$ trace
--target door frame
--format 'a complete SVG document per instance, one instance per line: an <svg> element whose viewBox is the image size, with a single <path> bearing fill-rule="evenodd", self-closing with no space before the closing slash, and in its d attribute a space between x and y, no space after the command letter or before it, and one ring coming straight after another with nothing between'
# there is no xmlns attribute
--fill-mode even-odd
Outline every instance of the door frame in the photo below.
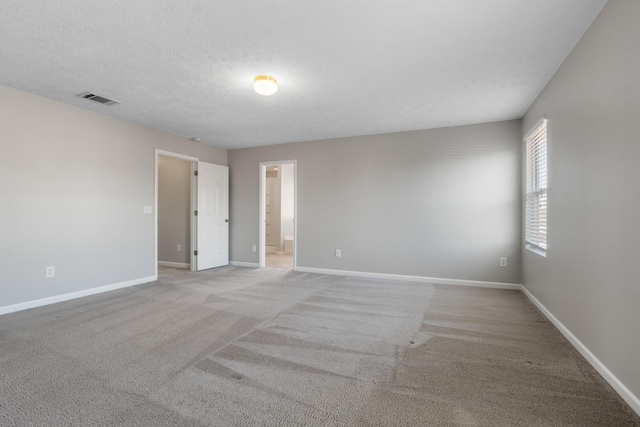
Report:
<svg viewBox="0 0 640 427"><path fill-rule="evenodd" d="M195 205L197 202L196 185L194 173L197 167L198 158L182 154L159 149L155 149L155 167L154 190L154 265L155 277L158 278L158 174L159 156L170 157L179 159L189 161L191 165L190 209L192 214L196 209ZM190 270L196 271L194 252L196 247L197 230L193 215L190 215L190 222L191 242L189 250Z"/></svg>
<svg viewBox="0 0 640 427"><path fill-rule="evenodd" d="M298 217L297 203L298 199L297 192L297 160L283 160L281 161L276 161L260 162L259 167L260 175L259 186L259 209L258 228L259 232L258 247L258 264L260 268L264 268L266 264L266 255L265 245L266 243L265 234L266 208L265 210L266 196L266 174L267 166L284 165L293 165L294 209L294 230L293 265L294 272L297 267L297 257L298 235L297 229Z"/></svg>

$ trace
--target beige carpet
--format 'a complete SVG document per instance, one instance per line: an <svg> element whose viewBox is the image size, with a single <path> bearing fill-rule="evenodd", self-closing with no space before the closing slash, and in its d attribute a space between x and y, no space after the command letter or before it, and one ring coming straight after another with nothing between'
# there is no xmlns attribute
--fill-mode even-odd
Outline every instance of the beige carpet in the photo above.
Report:
<svg viewBox="0 0 640 427"><path fill-rule="evenodd" d="M158 282L0 317L0 426L427 426L640 426L640 420L520 292L358 279L283 271L228 267L201 273L164 269Z"/></svg>
<svg viewBox="0 0 640 427"><path fill-rule="evenodd" d="M266 268L273 268L291 270L293 269L293 256L284 254L266 254L265 263Z"/></svg>

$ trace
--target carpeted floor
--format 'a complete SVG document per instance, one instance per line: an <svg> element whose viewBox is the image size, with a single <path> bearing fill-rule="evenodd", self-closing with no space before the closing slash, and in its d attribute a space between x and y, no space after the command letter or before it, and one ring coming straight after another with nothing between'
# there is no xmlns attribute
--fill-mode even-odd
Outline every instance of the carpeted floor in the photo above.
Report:
<svg viewBox="0 0 640 427"><path fill-rule="evenodd" d="M293 269L293 256L284 254L272 254L266 253L265 264L267 268L273 268L291 270Z"/></svg>
<svg viewBox="0 0 640 427"><path fill-rule="evenodd" d="M157 282L0 317L0 426L531 426L640 426L640 420L547 320L519 292L348 278L279 270L229 267L198 273L164 268Z"/></svg>

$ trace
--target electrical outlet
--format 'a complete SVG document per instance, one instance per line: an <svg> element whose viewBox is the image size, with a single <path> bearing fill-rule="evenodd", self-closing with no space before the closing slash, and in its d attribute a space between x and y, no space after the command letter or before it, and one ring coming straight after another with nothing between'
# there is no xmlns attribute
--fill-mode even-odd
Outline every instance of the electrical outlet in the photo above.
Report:
<svg viewBox="0 0 640 427"><path fill-rule="evenodd" d="M336 257L340 258L341 256L341 251L340 249L336 249L335 252L335 257Z"/></svg>
<svg viewBox="0 0 640 427"><path fill-rule="evenodd" d="M256 245L252 245L252 252L256 252L257 251L257 247Z"/></svg>
<svg viewBox="0 0 640 427"><path fill-rule="evenodd" d="M507 258L505 257L500 257L499 263L500 267L507 267Z"/></svg>
<svg viewBox="0 0 640 427"><path fill-rule="evenodd" d="M51 278L55 277L55 266L48 266L47 268L46 266L45 277L47 278Z"/></svg>
<svg viewBox="0 0 640 427"><path fill-rule="evenodd" d="M144 206L144 214L151 214L152 212L152 206Z"/></svg>
<svg viewBox="0 0 640 427"><path fill-rule="evenodd" d="M181 244L177 244L177 251L180 252L182 251L182 247Z"/></svg>

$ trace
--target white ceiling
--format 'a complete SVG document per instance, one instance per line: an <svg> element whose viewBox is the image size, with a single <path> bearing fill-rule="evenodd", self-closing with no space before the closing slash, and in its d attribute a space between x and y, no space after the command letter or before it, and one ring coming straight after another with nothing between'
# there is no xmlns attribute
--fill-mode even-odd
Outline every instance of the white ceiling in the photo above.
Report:
<svg viewBox="0 0 640 427"><path fill-rule="evenodd" d="M188 138L197 137L214 146L233 148L451 126L521 118L605 4L607 0L226 0L2 0L0 7L0 84L149 126ZM279 91L271 97L260 96L251 89L254 75L271 74L279 80ZM74 96L87 90L123 102L119 105L105 106Z"/></svg>

